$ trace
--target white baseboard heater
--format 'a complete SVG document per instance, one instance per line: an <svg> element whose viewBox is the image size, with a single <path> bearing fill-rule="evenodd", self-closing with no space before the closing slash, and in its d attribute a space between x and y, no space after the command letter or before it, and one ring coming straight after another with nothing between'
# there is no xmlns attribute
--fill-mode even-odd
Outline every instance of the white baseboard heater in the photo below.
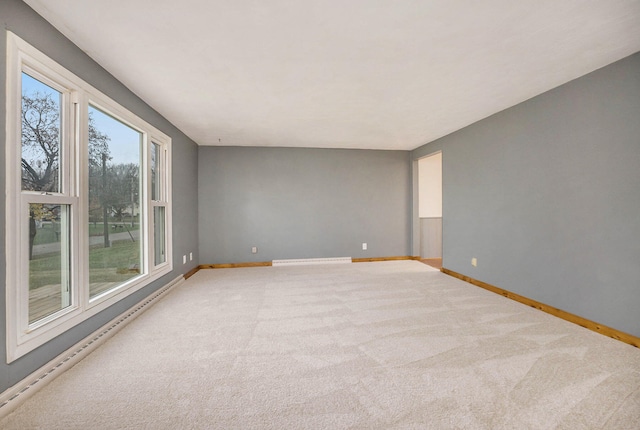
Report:
<svg viewBox="0 0 640 430"><path fill-rule="evenodd" d="M320 258L298 259L294 259L272 260L272 266L281 266L304 265L310 265L333 264L345 264L352 263L351 257L337 257L333 258Z"/></svg>

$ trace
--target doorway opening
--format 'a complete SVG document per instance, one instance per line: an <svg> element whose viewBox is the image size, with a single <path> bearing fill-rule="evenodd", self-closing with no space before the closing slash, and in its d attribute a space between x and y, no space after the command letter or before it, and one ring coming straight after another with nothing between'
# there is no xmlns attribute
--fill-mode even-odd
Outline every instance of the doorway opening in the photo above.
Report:
<svg viewBox="0 0 640 430"><path fill-rule="evenodd" d="M421 261L439 269L442 267L442 243L443 228L442 205L442 153L438 152L418 160L418 218L419 228L419 253Z"/></svg>

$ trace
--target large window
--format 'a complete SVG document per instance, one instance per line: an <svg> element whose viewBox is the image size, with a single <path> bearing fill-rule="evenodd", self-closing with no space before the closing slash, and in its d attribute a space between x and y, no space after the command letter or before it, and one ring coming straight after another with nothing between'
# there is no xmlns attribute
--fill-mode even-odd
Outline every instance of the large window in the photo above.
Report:
<svg viewBox="0 0 640 430"><path fill-rule="evenodd" d="M12 361L171 270L170 197L170 138L142 120L63 68L9 32L8 56L6 172L7 220L7 359Z"/></svg>
<svg viewBox="0 0 640 430"><path fill-rule="evenodd" d="M143 134L90 104L89 109L89 149L88 156L89 178L88 212L89 222L88 228L89 238L89 272L90 298L95 297L138 275L142 266L143 248L141 250L139 214L141 193L140 187Z"/></svg>

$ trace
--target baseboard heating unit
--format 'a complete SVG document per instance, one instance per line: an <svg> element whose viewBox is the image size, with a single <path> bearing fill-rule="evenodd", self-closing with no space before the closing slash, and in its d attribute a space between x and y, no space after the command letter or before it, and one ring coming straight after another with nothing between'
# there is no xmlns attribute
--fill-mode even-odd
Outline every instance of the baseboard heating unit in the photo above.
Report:
<svg viewBox="0 0 640 430"><path fill-rule="evenodd" d="M351 257L338 257L334 258L320 258L300 259L296 259L272 260L272 266L281 266L304 265L334 264L343 264L352 263Z"/></svg>

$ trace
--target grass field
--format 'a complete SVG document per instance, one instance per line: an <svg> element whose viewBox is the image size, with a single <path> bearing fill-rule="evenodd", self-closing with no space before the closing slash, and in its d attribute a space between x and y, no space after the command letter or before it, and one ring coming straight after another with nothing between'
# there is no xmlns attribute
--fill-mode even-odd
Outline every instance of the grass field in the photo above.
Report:
<svg viewBox="0 0 640 430"><path fill-rule="evenodd" d="M55 233L59 231L59 227L52 223L50 224L45 224L40 228L37 229L37 233L34 240L34 245L53 243L59 241L58 234ZM119 226L125 225L129 231L135 231L139 229L139 224L137 223L132 227L130 222L114 222L109 224L110 228L110 232L121 232L126 231L124 228L119 228L115 231L110 227L116 225ZM103 236L103 223L98 223L94 224L90 222L89 227L89 236Z"/></svg>
<svg viewBox="0 0 640 430"><path fill-rule="evenodd" d="M112 247L108 248L101 246L92 247L89 252L90 283L107 282L123 282L138 275L137 268L140 264L140 243L127 240L113 242ZM46 285L61 284L61 257L59 253L36 256L30 261L29 280L29 288L34 289Z"/></svg>

